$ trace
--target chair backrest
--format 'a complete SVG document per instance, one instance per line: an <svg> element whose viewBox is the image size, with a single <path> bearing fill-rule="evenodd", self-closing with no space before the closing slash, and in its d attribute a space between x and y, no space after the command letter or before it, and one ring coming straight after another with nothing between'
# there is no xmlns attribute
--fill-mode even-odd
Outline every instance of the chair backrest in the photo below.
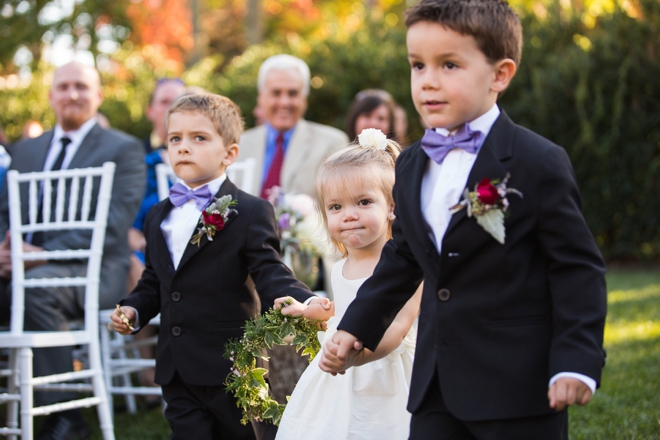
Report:
<svg viewBox="0 0 660 440"><path fill-rule="evenodd" d="M158 198L162 200L168 197L169 189L171 185L179 180L169 165L164 163L158 163L155 167L157 186Z"/></svg>
<svg viewBox="0 0 660 440"><path fill-rule="evenodd" d="M114 163L106 162L102 167L25 173L12 170L7 173L9 209L12 273L12 291L11 332L17 334L23 333L24 293L28 287L85 286L85 327L96 329L98 320L98 295L101 263L115 167ZM91 239L87 248L33 252L23 252L23 235L31 236L35 233L70 230L91 230ZM25 279L24 262L29 261L81 260L87 259L87 273L86 277ZM22 206L24 202L28 205L26 222L22 217Z"/></svg>
<svg viewBox="0 0 660 440"><path fill-rule="evenodd" d="M229 179L239 188L243 191L253 195L253 184L256 165L256 160L253 158L249 158L239 162L235 162L227 168L226 172Z"/></svg>
<svg viewBox="0 0 660 440"><path fill-rule="evenodd" d="M227 168L226 173L229 179L240 189L248 193L252 193L253 182L256 164L255 158L249 158L243 161L236 162ZM170 183L178 181L178 177L174 173L171 167L163 162L155 166L159 201L167 198L169 193Z"/></svg>

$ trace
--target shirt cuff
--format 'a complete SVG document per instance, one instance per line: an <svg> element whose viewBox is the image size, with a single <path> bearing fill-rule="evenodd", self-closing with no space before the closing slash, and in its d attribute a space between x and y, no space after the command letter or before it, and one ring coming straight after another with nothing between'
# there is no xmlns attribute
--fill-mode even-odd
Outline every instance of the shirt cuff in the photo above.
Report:
<svg viewBox="0 0 660 440"><path fill-rule="evenodd" d="M303 305L309 305L309 303L314 299L318 297L316 296L312 296L310 297L303 302Z"/></svg>
<svg viewBox="0 0 660 440"><path fill-rule="evenodd" d="M579 380L589 387L592 393L592 395L596 393L597 382L593 379L585 375L579 373L569 372L562 372L555 375L550 379L549 383L549 387L553 385L557 380L563 377L567 377L574 378Z"/></svg>

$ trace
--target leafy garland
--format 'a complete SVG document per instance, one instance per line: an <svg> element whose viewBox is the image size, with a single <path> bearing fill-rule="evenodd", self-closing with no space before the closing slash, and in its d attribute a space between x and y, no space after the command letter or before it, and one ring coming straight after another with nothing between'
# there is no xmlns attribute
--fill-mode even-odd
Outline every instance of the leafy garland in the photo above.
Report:
<svg viewBox="0 0 660 440"><path fill-rule="evenodd" d="M243 412L241 423L245 425L252 419L263 421L271 421L274 425L278 425L284 411L286 404L280 404L269 395L269 389L264 377L268 370L256 367L256 358L267 360L265 349L270 349L274 345L295 345L298 351L302 350L302 355L308 355L310 363L322 347L317 337L318 327L317 321L312 321L302 317L294 317L282 315L281 310L271 309L260 316L246 322L244 334L240 340L232 339L225 346L224 357L234 362L232 371L224 382L228 392L232 392L237 400L237 405ZM291 343L284 339L293 336Z"/></svg>

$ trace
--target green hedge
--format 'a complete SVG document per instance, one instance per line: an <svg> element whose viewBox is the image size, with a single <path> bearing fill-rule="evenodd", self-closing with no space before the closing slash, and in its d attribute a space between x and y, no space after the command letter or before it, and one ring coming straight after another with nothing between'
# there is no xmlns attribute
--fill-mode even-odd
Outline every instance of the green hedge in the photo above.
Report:
<svg viewBox="0 0 660 440"><path fill-rule="evenodd" d="M598 16L550 8L543 20L530 12L522 11L525 39L522 64L510 88L503 96L500 104L514 120L565 147L570 154L582 193L584 213L605 257L611 260L657 260L660 256L660 227L655 225L660 213L660 116L660 4L655 0L641 0L637 19L620 10ZM422 131L410 98L409 68L406 55L405 29L390 18L366 20L355 32L336 27L323 38L311 41L289 38L285 44L271 43L252 47L228 63L222 72L223 59L219 56L205 58L183 76L187 82L230 97L242 108L248 126L253 125L252 111L256 102L256 78L259 64L270 55L286 51L308 61L314 78L306 118L343 128L345 113L356 92L366 88L384 88L406 109L410 120L409 140L420 138ZM129 46L117 56L123 67L120 75L105 79L106 99L102 107L115 127L142 137L150 128L142 112L156 78L168 74L156 57L133 52ZM8 109L0 113L0 124L16 126L29 118L52 120L42 76L36 76L38 84L29 89L0 90L0 103L10 102ZM9 133L16 137L16 128Z"/></svg>

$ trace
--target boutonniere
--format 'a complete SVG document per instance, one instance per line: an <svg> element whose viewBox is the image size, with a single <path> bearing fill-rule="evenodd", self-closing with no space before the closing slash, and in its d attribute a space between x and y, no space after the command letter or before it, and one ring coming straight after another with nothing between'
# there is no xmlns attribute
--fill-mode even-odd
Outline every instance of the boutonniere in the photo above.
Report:
<svg viewBox="0 0 660 440"><path fill-rule="evenodd" d="M223 230L228 217L232 213L239 212L231 207L237 205L237 201L233 200L231 195L226 195L220 198L214 198L212 203L203 211L199 221L202 226L198 228L198 232L191 238L191 243L200 246L201 239L205 234L209 241L213 241L213 237L215 233Z"/></svg>
<svg viewBox="0 0 660 440"><path fill-rule="evenodd" d="M499 243L504 244L505 238L504 218L509 206L509 202L507 198L507 194L516 194L522 198L523 194L518 190L511 188L507 188L506 184L510 177L510 173L509 172L501 182L496 179L493 180L485 178L475 185L475 190L471 192L466 188L463 194L463 199L456 205L450 208L452 215L466 207L468 217L474 216L478 224L482 226L484 230L493 236Z"/></svg>

